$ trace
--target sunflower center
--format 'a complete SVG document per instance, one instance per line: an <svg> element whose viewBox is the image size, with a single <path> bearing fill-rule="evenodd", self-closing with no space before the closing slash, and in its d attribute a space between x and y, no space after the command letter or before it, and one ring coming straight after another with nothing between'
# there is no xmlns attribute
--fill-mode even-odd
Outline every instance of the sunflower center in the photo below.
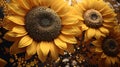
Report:
<svg viewBox="0 0 120 67"><path fill-rule="evenodd" d="M28 12L25 18L25 23L26 21L25 25L26 31L27 29L28 35L32 38L34 38L32 39L38 42L43 41L51 41L58 37L59 33L60 35L61 27L61 21L60 17L56 14L57 13L52 10L52 9L45 7L38 7L34 8Z"/></svg>
<svg viewBox="0 0 120 67"><path fill-rule="evenodd" d="M50 19L43 19L45 18L41 19L41 21L40 25L45 27L46 26L50 26L51 24L49 20Z"/></svg>
<svg viewBox="0 0 120 67"><path fill-rule="evenodd" d="M117 40L111 39L105 39L105 41L103 43L102 47L103 51L106 55L114 57L118 55L117 54L119 53L119 47L117 42L115 41Z"/></svg>
<svg viewBox="0 0 120 67"><path fill-rule="evenodd" d="M89 10L87 10L84 15L85 23L88 27L94 28L98 28L102 26L102 16L97 10L91 9Z"/></svg>

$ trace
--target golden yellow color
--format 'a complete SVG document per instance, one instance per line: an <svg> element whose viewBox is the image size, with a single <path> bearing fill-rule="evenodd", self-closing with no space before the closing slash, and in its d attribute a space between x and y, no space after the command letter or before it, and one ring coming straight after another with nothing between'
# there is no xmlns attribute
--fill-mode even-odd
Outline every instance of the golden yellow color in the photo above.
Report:
<svg viewBox="0 0 120 67"><path fill-rule="evenodd" d="M82 26L82 30L85 31L85 41L87 41L93 38L93 37L97 39L99 39L102 35L104 38L107 34L108 36L109 30L110 28L114 27L115 23L116 24L115 20L116 22L115 16L116 18L116 15L112 8L109 7L108 4L107 4L102 0L90 0L92 1L86 0L81 0L81 2L77 3L79 4L74 5L74 7L77 11L76 13L74 10L74 14L75 12L77 16L78 14L79 24L78 24L81 28Z"/></svg>
<svg viewBox="0 0 120 67"><path fill-rule="evenodd" d="M44 62L49 54L53 59L57 59L59 54L62 54L64 49L65 50L72 51L73 53L73 45L70 44L76 44L77 42L76 38L74 37L79 33L81 32L77 26L77 19L75 15L71 14L71 6L70 6L63 0L12 0L8 5L11 15L7 16L4 24L4 28L8 30L10 30L5 34L4 38L10 41L12 41L14 42L10 49L10 50L12 54L26 51L27 55L27 56L31 56L37 53L38 56L41 61ZM54 19L55 18L57 19Z"/></svg>
<svg viewBox="0 0 120 67"><path fill-rule="evenodd" d="M5 67L5 66L7 63L4 59L0 58L0 63L1 67Z"/></svg>
<svg viewBox="0 0 120 67"><path fill-rule="evenodd" d="M101 60L102 59L103 64L105 60L105 64L108 65L118 63L119 65L120 61L119 62L120 54L120 50L119 52L120 46L120 26L118 26L120 25L116 26L115 25L114 30L111 30L109 36L105 37L106 38L101 38L92 42L92 43L95 47L95 51L97 54L101 54L98 56Z"/></svg>

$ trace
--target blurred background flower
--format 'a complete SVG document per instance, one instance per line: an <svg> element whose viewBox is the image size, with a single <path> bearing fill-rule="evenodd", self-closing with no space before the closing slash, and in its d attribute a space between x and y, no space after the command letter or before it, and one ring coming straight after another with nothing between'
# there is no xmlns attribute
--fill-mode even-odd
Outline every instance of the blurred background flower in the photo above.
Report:
<svg viewBox="0 0 120 67"><path fill-rule="evenodd" d="M118 25L119 26L115 26L113 30L111 30L109 35L107 37L103 38L101 38L92 42L93 44L94 46L95 44L95 53L96 51L99 55L99 58L103 59L99 62L104 61L102 62L106 64L104 65L110 65L119 64L120 63L119 59L120 55L120 26Z"/></svg>

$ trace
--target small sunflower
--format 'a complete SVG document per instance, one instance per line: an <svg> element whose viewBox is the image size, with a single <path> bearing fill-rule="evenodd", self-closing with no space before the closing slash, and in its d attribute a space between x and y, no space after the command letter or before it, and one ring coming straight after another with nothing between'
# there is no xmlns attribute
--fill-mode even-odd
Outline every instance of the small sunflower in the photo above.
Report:
<svg viewBox="0 0 120 67"><path fill-rule="evenodd" d="M14 52L12 53L16 53L16 51L22 51L26 50L27 55L31 56L37 53L38 56L41 61L44 62L49 54L53 59L57 59L58 55L64 51L62 50L71 50L71 48L69 49L70 46L72 46L67 44L76 44L77 42L76 38L75 37L80 31L76 24L77 24L77 17L70 13L71 9L71 5L70 7L64 0L11 0L11 1L8 5L8 6L10 9L11 14L10 15L6 17L6 21L4 24L4 28L8 30L9 31L5 34L4 38L10 41L14 41L14 43L10 50ZM15 47L16 45L16 49ZM19 49L20 48L22 49ZM18 49L20 50L17 50Z"/></svg>
<svg viewBox="0 0 120 67"><path fill-rule="evenodd" d="M106 38L101 38L92 42L93 44L96 48L95 47L95 52L102 54L100 55L101 59L104 59L107 64L113 64L118 63L119 65L120 61L119 62L120 54L120 26L115 26L114 31L110 31L110 32L109 36L105 37Z"/></svg>
<svg viewBox="0 0 120 67"><path fill-rule="evenodd" d="M82 0L82 1L75 5L74 4L74 8L78 11L77 12L73 11L77 14L75 15L78 15L79 21L79 26L82 27L82 30L85 31L85 41L87 41L94 37L94 38L98 39L102 36L106 37L105 36L109 33L109 28L110 28L114 27L116 19L116 17L115 19L116 15L113 10L113 9L109 7L107 3L106 3L102 0L90 0L92 1L86 0Z"/></svg>

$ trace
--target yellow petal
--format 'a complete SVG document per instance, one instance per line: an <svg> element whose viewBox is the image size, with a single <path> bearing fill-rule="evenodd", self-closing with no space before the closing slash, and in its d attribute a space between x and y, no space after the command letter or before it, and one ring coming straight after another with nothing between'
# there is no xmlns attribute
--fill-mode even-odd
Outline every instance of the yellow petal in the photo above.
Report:
<svg viewBox="0 0 120 67"><path fill-rule="evenodd" d="M15 3L19 2L16 0L11 0L11 2Z"/></svg>
<svg viewBox="0 0 120 67"><path fill-rule="evenodd" d="M40 48L44 56L47 56L49 52L50 48L50 43L48 42L43 42L43 41L39 44L40 46Z"/></svg>
<svg viewBox="0 0 120 67"><path fill-rule="evenodd" d="M56 46L52 43L50 45L50 52L53 59L57 60L58 56L58 50Z"/></svg>
<svg viewBox="0 0 120 67"><path fill-rule="evenodd" d="M8 7L15 13L21 16L25 16L26 12L20 8L19 9L18 5L11 3L13 4L9 4Z"/></svg>
<svg viewBox="0 0 120 67"><path fill-rule="evenodd" d="M15 26L12 30L12 32L19 33L27 33L27 32L23 26Z"/></svg>
<svg viewBox="0 0 120 67"><path fill-rule="evenodd" d="M70 28L64 28L64 26L61 32L66 35L80 35L82 31L77 27L73 26L75 27L71 26Z"/></svg>
<svg viewBox="0 0 120 67"><path fill-rule="evenodd" d="M89 1L85 0L82 0L80 4L82 5L84 9L89 9L88 5Z"/></svg>
<svg viewBox="0 0 120 67"><path fill-rule="evenodd" d="M101 45L101 41L99 41L95 40L97 41L92 41L92 44L96 46L96 47L100 47Z"/></svg>
<svg viewBox="0 0 120 67"><path fill-rule="evenodd" d="M73 9L69 6L68 5L67 3L63 3L63 5L66 5L64 7L60 8L60 10L56 13L61 17L62 17L71 13L71 11L69 10ZM59 6L61 6L60 4Z"/></svg>
<svg viewBox="0 0 120 67"><path fill-rule="evenodd" d="M74 45L68 44L67 47L67 51L70 53L74 53Z"/></svg>
<svg viewBox="0 0 120 67"><path fill-rule="evenodd" d="M8 33L6 33L3 38L9 41L16 41L18 39L16 37L12 37L8 35L6 34Z"/></svg>
<svg viewBox="0 0 120 67"><path fill-rule="evenodd" d="M31 0L34 5L35 6L39 6L39 0Z"/></svg>
<svg viewBox="0 0 120 67"><path fill-rule="evenodd" d="M119 63L119 61L118 57L115 57L115 62L118 63Z"/></svg>
<svg viewBox="0 0 120 67"><path fill-rule="evenodd" d="M56 11L54 12L57 12L61 10L61 8L65 7L66 3L65 4L63 0L59 1L60 0L56 0L51 4L51 8L54 10Z"/></svg>
<svg viewBox="0 0 120 67"><path fill-rule="evenodd" d="M100 12L104 11L105 8L106 10L107 4L102 1L97 1L96 5L97 4L99 4L99 8L98 6L94 6L96 10L98 10Z"/></svg>
<svg viewBox="0 0 120 67"><path fill-rule="evenodd" d="M69 16L62 17L62 25L74 25L78 23L78 21L76 17L74 17L71 15L72 16L67 17Z"/></svg>
<svg viewBox="0 0 120 67"><path fill-rule="evenodd" d="M105 11L106 12L102 14L103 17L107 17L107 16L111 15L111 17L116 15L114 13L110 8L109 10Z"/></svg>
<svg viewBox="0 0 120 67"><path fill-rule="evenodd" d="M40 6L44 6L49 7L51 4L52 2L53 4L54 0L39 0Z"/></svg>
<svg viewBox="0 0 120 67"><path fill-rule="evenodd" d="M21 37L27 34L28 33L17 33L10 31L9 31L5 34L12 37Z"/></svg>
<svg viewBox="0 0 120 67"><path fill-rule="evenodd" d="M77 42L76 38L73 36L61 35L59 37L62 41L72 44L76 44Z"/></svg>
<svg viewBox="0 0 120 67"><path fill-rule="evenodd" d="M13 23L10 21L9 22L5 21L3 24L3 28L5 28L7 30L12 30L13 27L17 26L17 24Z"/></svg>
<svg viewBox="0 0 120 67"><path fill-rule="evenodd" d="M108 23L103 23L103 26L109 28L111 28L115 25Z"/></svg>
<svg viewBox="0 0 120 67"><path fill-rule="evenodd" d="M86 34L88 39L92 39L95 35L96 30L95 29L89 28L86 32Z"/></svg>
<svg viewBox="0 0 120 67"><path fill-rule="evenodd" d="M75 11L77 15L78 14L78 15L83 16L81 14L83 14L83 11L87 10L83 6L82 4L79 3L79 4L74 5L75 10L77 10ZM77 12L76 11L77 11Z"/></svg>
<svg viewBox="0 0 120 67"><path fill-rule="evenodd" d="M84 31L88 29L89 29L85 24L81 24L82 30Z"/></svg>
<svg viewBox="0 0 120 67"><path fill-rule="evenodd" d="M26 46L26 51L28 56L31 56L35 54L37 50L37 46L38 44L37 43L33 41L32 44L27 47Z"/></svg>
<svg viewBox="0 0 120 67"><path fill-rule="evenodd" d="M95 37L97 39L98 39L102 37L105 37L106 35L102 33L98 30L96 30L95 34L96 32Z"/></svg>
<svg viewBox="0 0 120 67"><path fill-rule="evenodd" d="M95 5L94 6L95 1L94 3L95 0L92 0L88 2L87 0L88 8L90 9L94 7Z"/></svg>
<svg viewBox="0 0 120 67"><path fill-rule="evenodd" d="M108 57L107 56L105 60L106 64L111 64L110 58Z"/></svg>
<svg viewBox="0 0 120 67"><path fill-rule="evenodd" d="M39 5L41 1L42 0L27 0L30 5L31 9L32 8L39 6ZM41 6L42 6L42 5L41 4ZM43 6L44 6L44 5L43 4Z"/></svg>
<svg viewBox="0 0 120 67"><path fill-rule="evenodd" d="M25 19L19 16L8 16L7 19L8 19L14 23L20 25L25 25L24 20Z"/></svg>
<svg viewBox="0 0 120 67"><path fill-rule="evenodd" d="M10 48L10 54L18 54L24 52L25 52L26 49L24 48L18 48L18 45L19 41L15 41L17 42L14 42L12 46Z"/></svg>
<svg viewBox="0 0 120 67"><path fill-rule="evenodd" d="M111 9L111 7L107 4L105 4L104 7L101 12L102 14L102 16L108 15L114 13L113 9Z"/></svg>
<svg viewBox="0 0 120 67"><path fill-rule="evenodd" d="M5 59L0 58L0 65L1 67L5 67L7 63L7 61L3 60Z"/></svg>
<svg viewBox="0 0 120 67"><path fill-rule="evenodd" d="M46 58L43 54L40 48L40 45L37 45L37 54L39 59L43 62L47 61L46 60Z"/></svg>
<svg viewBox="0 0 120 67"><path fill-rule="evenodd" d="M113 18L115 22L116 18L114 18L118 15L114 13L114 11L110 11L113 13L106 14L108 15L103 16L103 20L104 18L111 19L113 20Z"/></svg>
<svg viewBox="0 0 120 67"><path fill-rule="evenodd" d="M18 47L21 48L31 45L33 41L33 39L31 39L27 34L26 36L22 37L18 44Z"/></svg>
<svg viewBox="0 0 120 67"><path fill-rule="evenodd" d="M107 56L103 53L101 56L101 58L106 58Z"/></svg>
<svg viewBox="0 0 120 67"><path fill-rule="evenodd" d="M98 47L99 48L96 47L95 51L98 52L102 52L102 49Z"/></svg>
<svg viewBox="0 0 120 67"><path fill-rule="evenodd" d="M56 39L54 39L54 41L55 45L61 49L65 50L67 48L67 44L63 41L58 38Z"/></svg>
<svg viewBox="0 0 120 67"><path fill-rule="evenodd" d="M95 9L101 12L104 8L106 6L106 2L105 4L102 0L94 0L94 5L98 5L99 3L99 6L94 6L94 10Z"/></svg>
<svg viewBox="0 0 120 67"><path fill-rule="evenodd" d="M109 33L109 30L103 27L100 27L99 29L102 33L107 34Z"/></svg>
<svg viewBox="0 0 120 67"><path fill-rule="evenodd" d="M30 5L28 4L27 0L18 0L18 1L22 8L23 7L25 9L29 10L30 9Z"/></svg>
<svg viewBox="0 0 120 67"><path fill-rule="evenodd" d="M109 57L111 60L112 64L116 64L115 63L116 58L115 60L116 57Z"/></svg>
<svg viewBox="0 0 120 67"><path fill-rule="evenodd" d="M112 26L113 26L118 23L116 23L116 18L113 18L116 16L109 18L110 17L106 18L103 18L104 20L103 19L104 23L113 24Z"/></svg>

